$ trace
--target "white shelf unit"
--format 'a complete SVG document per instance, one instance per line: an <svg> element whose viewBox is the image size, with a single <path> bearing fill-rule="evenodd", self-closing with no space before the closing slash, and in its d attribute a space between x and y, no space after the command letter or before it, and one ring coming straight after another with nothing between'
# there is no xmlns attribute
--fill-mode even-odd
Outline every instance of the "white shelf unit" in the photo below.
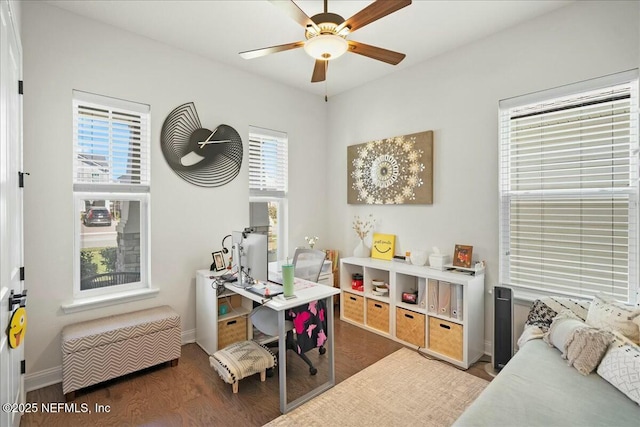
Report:
<svg viewBox="0 0 640 427"><path fill-rule="evenodd" d="M251 322L246 318L252 309L252 301L227 290L225 290L218 295L216 289L214 279L216 273L208 270L198 270L196 273L196 342L207 354L211 355L219 349L219 334L221 330L224 331L228 324L237 321L246 321L246 339L252 339L252 331ZM229 309L227 313L223 315L219 315L219 302L225 303L229 306L231 295L241 301L241 305Z"/></svg>
<svg viewBox="0 0 640 427"><path fill-rule="evenodd" d="M349 257L341 259L340 270L341 297L340 312L341 320L395 340L420 351L466 369L482 357L484 352L484 270L466 273L462 272L440 271L423 266L417 266L395 261L388 261L366 258ZM451 290L455 286L457 292L462 292L462 297L452 304L442 304L444 307L434 307L435 311L429 311L429 304L435 302L433 296L429 294L429 279L434 283L443 284L443 292L449 286L449 295L445 292L442 296L451 298ZM389 296L372 295L372 280L383 280L389 284ZM364 292L352 289L352 274L363 274ZM418 292L417 304L402 303L402 292ZM459 302L462 306L462 311L455 316L450 313L452 308L457 308ZM383 318L385 310L388 314L388 319ZM389 328L384 328L386 321Z"/></svg>

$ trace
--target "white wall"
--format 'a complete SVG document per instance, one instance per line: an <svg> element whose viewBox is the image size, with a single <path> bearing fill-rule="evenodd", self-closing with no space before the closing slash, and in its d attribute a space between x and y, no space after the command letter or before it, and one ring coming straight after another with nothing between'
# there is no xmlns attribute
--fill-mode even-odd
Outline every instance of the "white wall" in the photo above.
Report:
<svg viewBox="0 0 640 427"><path fill-rule="evenodd" d="M474 245L474 257L488 262L485 286L489 289L498 283L498 100L639 67L639 2L578 2L557 11L474 43L467 46L330 99L328 138L328 181L331 243L346 256L351 254L358 240L350 227L354 215L373 214L378 222L377 230L398 235L396 254L413 249L430 249L434 245L452 254L456 243ZM377 139L425 131L434 130L434 204L418 206L374 206L346 204L346 146ZM489 341L492 336L491 297L486 296L485 337Z"/></svg>
<svg viewBox="0 0 640 427"><path fill-rule="evenodd" d="M26 343L27 373L51 370L61 365L60 332L64 325L87 319L164 304L169 304L181 314L183 331L195 329L195 271L210 266L212 251L219 250L222 238L232 231L249 225L247 158L247 138L249 124L287 132L290 145L290 172L293 177L290 187L290 220L293 225L289 247L304 244L304 235L326 229L325 186L317 177L325 175L326 107L324 99L286 87L109 26L85 19L41 2L24 2L23 6L24 94L24 162L28 177L24 194L26 287L29 291L29 335ZM153 286L161 290L156 298L67 315L61 311L60 304L72 298L73 221L77 219L72 203L72 92L73 88L151 105L151 168L152 180L151 203L151 275ZM207 189L194 186L182 180L168 166L160 150L159 135L163 120L172 109L188 101L194 101L204 127L212 128L222 123L231 125L242 135L245 145L245 158L240 175L226 186Z"/></svg>

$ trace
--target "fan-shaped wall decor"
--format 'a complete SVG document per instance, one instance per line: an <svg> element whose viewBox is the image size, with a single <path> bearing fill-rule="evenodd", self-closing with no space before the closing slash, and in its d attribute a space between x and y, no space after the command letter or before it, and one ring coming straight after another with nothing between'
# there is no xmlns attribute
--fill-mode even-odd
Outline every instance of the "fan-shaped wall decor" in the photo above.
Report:
<svg viewBox="0 0 640 427"><path fill-rule="evenodd" d="M171 168L184 180L195 185L206 187L217 187L227 184L237 176L241 168L243 153L242 139L236 130L230 126L222 124L211 130L202 127L194 103L190 102L179 106L168 115L163 124L161 134L161 146L164 157Z"/></svg>

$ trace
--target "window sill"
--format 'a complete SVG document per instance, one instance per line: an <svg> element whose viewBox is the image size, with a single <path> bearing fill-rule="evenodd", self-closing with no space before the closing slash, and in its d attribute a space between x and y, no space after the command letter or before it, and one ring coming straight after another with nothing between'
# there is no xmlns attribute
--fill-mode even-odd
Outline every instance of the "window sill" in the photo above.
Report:
<svg viewBox="0 0 640 427"><path fill-rule="evenodd" d="M159 292L159 288L147 288L136 290L98 296L94 297L75 299L61 305L61 307L65 314L69 314L123 303L155 297Z"/></svg>
<svg viewBox="0 0 640 427"><path fill-rule="evenodd" d="M531 304L537 299L544 297L544 295L530 291L516 290L514 288L513 295L514 302L523 304L521 303Z"/></svg>

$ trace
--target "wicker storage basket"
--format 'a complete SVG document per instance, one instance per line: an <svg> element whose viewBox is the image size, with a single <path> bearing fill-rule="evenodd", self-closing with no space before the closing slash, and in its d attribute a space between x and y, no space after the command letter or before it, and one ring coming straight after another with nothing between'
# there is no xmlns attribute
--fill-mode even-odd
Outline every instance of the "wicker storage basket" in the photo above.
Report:
<svg viewBox="0 0 640 427"><path fill-rule="evenodd" d="M229 345L239 341L243 341L247 340L247 319L244 317L234 317L234 318L222 320L218 322L218 349L223 349Z"/></svg>
<svg viewBox="0 0 640 427"><path fill-rule="evenodd" d="M359 323L364 324L364 298L361 296L353 294L347 292L343 292L343 311L344 317Z"/></svg>
<svg viewBox="0 0 640 427"><path fill-rule="evenodd" d="M415 345L419 347L425 347L425 315L398 307L396 309L396 338Z"/></svg>
<svg viewBox="0 0 640 427"><path fill-rule="evenodd" d="M463 357L463 326L459 324L432 317L429 317L429 349L436 352L450 357L457 360L462 361Z"/></svg>
<svg viewBox="0 0 640 427"><path fill-rule="evenodd" d="M389 304L387 303L374 300L370 299L367 299L367 320L366 322L368 326L374 328L383 332L389 333Z"/></svg>

